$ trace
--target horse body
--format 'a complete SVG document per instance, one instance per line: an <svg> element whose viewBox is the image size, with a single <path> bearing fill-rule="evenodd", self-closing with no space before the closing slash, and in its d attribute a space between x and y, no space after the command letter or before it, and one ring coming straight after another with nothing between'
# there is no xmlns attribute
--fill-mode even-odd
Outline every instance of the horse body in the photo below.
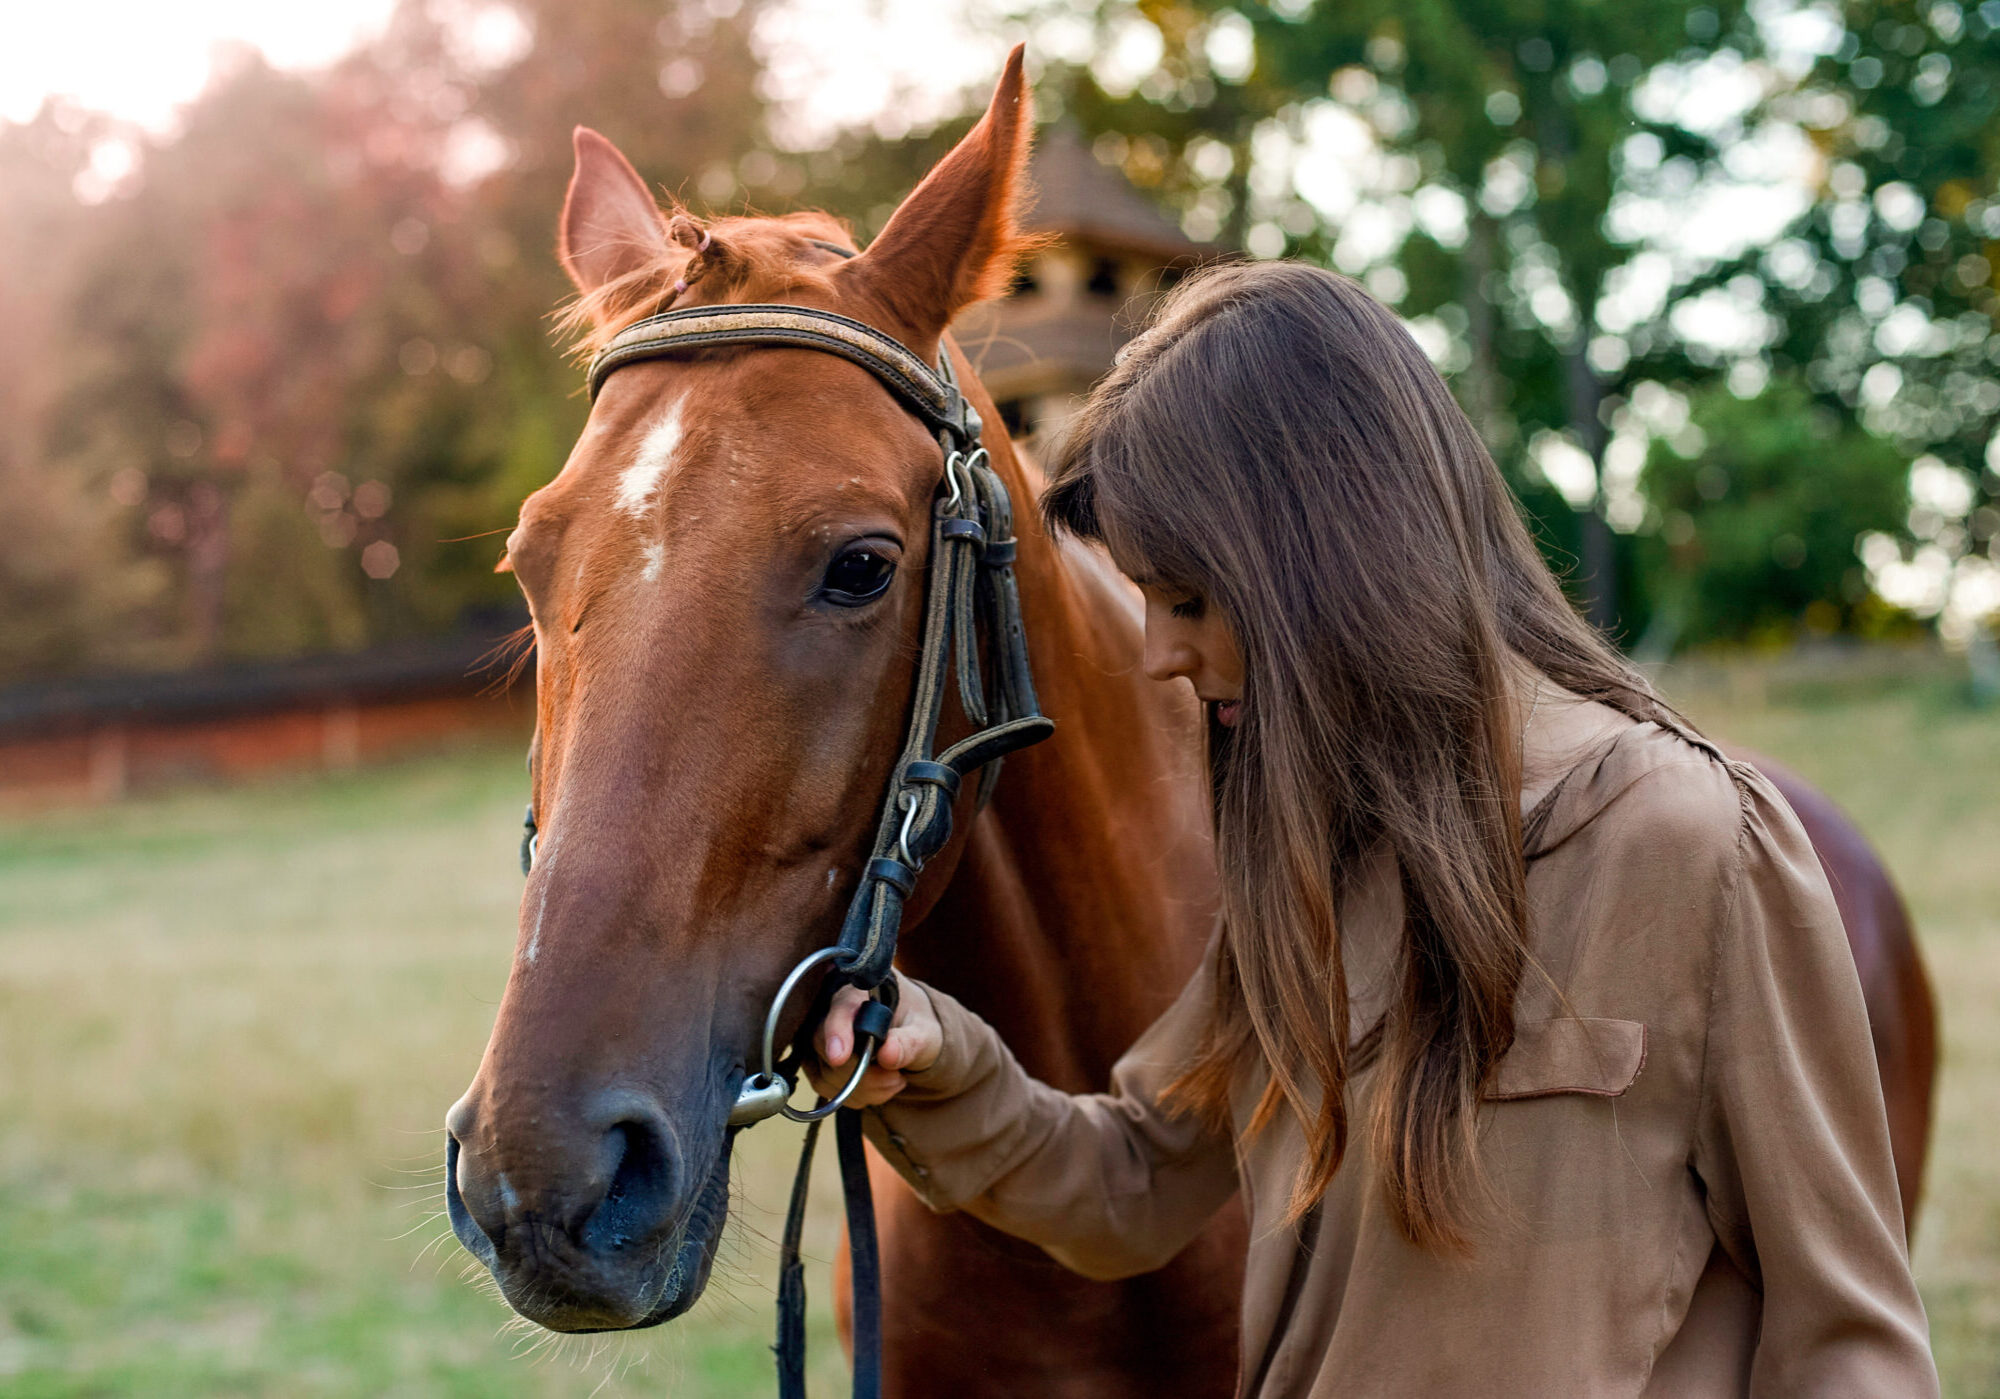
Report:
<svg viewBox="0 0 2000 1399"><path fill-rule="evenodd" d="M478 1076L450 1115L448 1205L455 1230L523 1315L564 1332L649 1327L682 1314L702 1291L726 1209L730 1110L769 1002L786 970L840 927L909 710L939 446L866 371L821 352L759 345L632 363L607 379L565 469L526 503L507 552L535 619L538 715L532 795L539 831L510 978ZM1192 969L1214 918L1214 879L1192 699L1144 679L1135 599L1100 557L1052 544L1031 514L1032 485L962 358L957 370L984 419L994 468L1019 503L1017 571L1035 675L1058 736L1014 757L985 811L967 783L951 840L930 862L905 914L904 963L992 1018L1034 1072L1068 1089L1101 1086L1118 1054L1171 1000ZM667 221L622 156L581 131L561 250L602 333L661 308L783 302L881 327L933 363L956 311L1005 287L1019 239L1013 211L1029 131L1018 52L986 121L937 169L864 254L842 257L843 229L823 216ZM1230 1214L1163 1274L1119 1284L1092 1283L968 1220L940 1219L885 1182L883 1234L890 1392L1134 1394L1230 1385L1241 1224ZM948 700L941 740L972 727Z"/></svg>
<svg viewBox="0 0 2000 1399"><path fill-rule="evenodd" d="M448 1201L454 1229L524 1316L565 1332L650 1326L682 1314L702 1291L728 1203L729 1117L768 1003L786 971L840 928L909 707L939 446L863 369L809 349L738 348L633 364L609 377L564 471L526 503L507 554L535 616L538 715L533 797L541 833L505 995L477 1077L450 1115ZM1017 510L1018 576L1034 672L1056 737L1010 758L989 807L962 792L952 841L932 859L907 909L900 964L989 1018L1032 1073L1064 1090L1090 1091L1186 981L1213 923L1216 890L1192 695L1141 675L1139 609L1102 555L1049 541L1028 507L1034 484L945 328L964 305L1003 290L1021 240L1013 217L1029 126L1018 49L986 117L907 200L867 251L848 260L827 248L845 232L824 215L668 221L629 165L602 138L580 130L561 250L601 336L664 306L783 302L838 313L880 328L928 358L951 353ZM1221 1393L1233 1385L1243 1226L1234 1208L1161 1273L1117 1283L1092 1283L970 1219L934 1215L880 1169L888 1394L1124 1396ZM1907 985L1913 950L1883 942L1902 972L1870 984ZM941 738L971 727L948 700Z"/></svg>

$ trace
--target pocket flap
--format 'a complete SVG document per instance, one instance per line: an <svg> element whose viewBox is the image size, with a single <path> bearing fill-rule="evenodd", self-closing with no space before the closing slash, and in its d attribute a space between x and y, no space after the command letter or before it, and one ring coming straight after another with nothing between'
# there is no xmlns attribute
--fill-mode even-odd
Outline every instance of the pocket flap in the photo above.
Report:
<svg viewBox="0 0 2000 1399"><path fill-rule="evenodd" d="M1622 1095L1637 1078L1646 1058L1646 1027L1642 1022L1604 1018L1564 1017L1518 1024L1513 1045L1499 1063L1495 1081L1485 1095L1488 1100L1511 1100L1565 1092L1611 1097Z"/></svg>

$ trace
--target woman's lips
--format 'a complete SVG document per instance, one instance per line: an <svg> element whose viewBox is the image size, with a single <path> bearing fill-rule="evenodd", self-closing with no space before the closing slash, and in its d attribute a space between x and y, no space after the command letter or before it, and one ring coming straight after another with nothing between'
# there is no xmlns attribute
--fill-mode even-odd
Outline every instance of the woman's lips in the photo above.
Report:
<svg viewBox="0 0 2000 1399"><path fill-rule="evenodd" d="M1217 701L1215 707L1216 720L1223 726L1232 727L1236 725L1239 719L1242 701L1238 700Z"/></svg>

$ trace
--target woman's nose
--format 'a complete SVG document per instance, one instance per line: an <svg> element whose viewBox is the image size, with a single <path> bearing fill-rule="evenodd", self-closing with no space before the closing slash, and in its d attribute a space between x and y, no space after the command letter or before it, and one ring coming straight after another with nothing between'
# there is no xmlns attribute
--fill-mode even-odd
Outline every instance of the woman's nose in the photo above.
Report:
<svg viewBox="0 0 2000 1399"><path fill-rule="evenodd" d="M1178 678L1192 678L1200 667L1199 657L1194 648L1162 629L1149 625L1146 631L1142 667L1147 676L1157 681L1166 681Z"/></svg>

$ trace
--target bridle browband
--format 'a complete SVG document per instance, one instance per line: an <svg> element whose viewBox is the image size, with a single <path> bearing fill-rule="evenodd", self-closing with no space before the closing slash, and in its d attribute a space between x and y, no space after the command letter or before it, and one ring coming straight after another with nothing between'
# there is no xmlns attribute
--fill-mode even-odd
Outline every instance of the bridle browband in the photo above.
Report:
<svg viewBox="0 0 2000 1399"><path fill-rule="evenodd" d="M731 1134L775 1114L809 1123L782 1245L777 1353L781 1399L804 1399L804 1289L799 1250L812 1152L821 1120L838 1112L836 1136L846 1197L853 1281L854 1395L859 1399L880 1395L880 1270L858 1111L837 1112L860 1082L892 1020L895 988L891 969L905 904L923 867L950 840L953 808L966 776L979 771L978 805L989 798L1004 755L1048 737L1054 724L1040 712L1029 663L1013 566L1012 501L980 442L983 421L961 392L943 346L937 368L882 331L833 312L779 303L676 308L640 321L618 333L588 367L588 385L593 401L609 375L627 364L734 346L791 347L833 354L867 370L937 437L945 462L932 505L931 549L916 673L905 735L878 814L872 849L835 944L811 952L784 979L764 1019L759 1069L744 1076L727 1122ZM851 984L871 994L854 1022L859 1054L852 1076L835 1096L803 1111L789 1105L800 1061L796 1043L780 1058L777 1035L792 993L821 967L827 968L815 1002L822 1006L836 984ZM956 674L960 706L976 732L936 752L948 670ZM535 857L536 821L530 806L523 846L524 873ZM809 240L829 252L854 256L839 245Z"/></svg>

